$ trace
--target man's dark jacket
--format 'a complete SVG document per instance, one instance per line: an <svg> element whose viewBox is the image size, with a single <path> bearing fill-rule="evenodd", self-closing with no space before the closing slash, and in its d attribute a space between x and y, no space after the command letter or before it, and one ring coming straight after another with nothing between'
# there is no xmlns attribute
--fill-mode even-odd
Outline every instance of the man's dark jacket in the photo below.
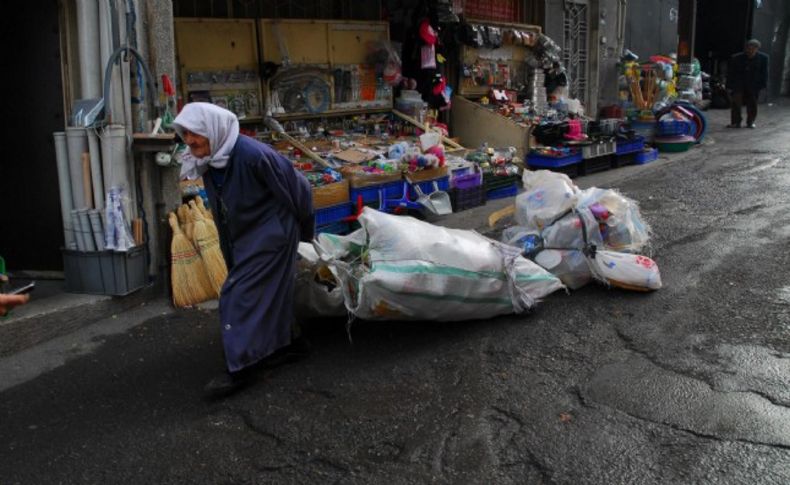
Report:
<svg viewBox="0 0 790 485"><path fill-rule="evenodd" d="M740 53L735 55L730 59L727 74L727 89L736 92L748 92L756 94L761 90L767 88L768 68L768 55L758 51L753 58L749 58L745 53Z"/></svg>

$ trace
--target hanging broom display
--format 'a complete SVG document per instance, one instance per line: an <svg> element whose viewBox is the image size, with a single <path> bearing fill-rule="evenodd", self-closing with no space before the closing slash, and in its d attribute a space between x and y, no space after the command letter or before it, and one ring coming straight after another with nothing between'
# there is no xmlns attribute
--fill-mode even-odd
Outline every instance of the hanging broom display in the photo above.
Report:
<svg viewBox="0 0 790 485"><path fill-rule="evenodd" d="M227 276L227 267L220 246L216 228L212 221L207 221L198 207L194 200L189 202L191 216L194 221L193 229L195 246L197 247L208 273L209 279L215 291L219 294Z"/></svg>
<svg viewBox="0 0 790 485"><path fill-rule="evenodd" d="M216 298L217 293L210 281L203 261L192 244L186 237L179 226L177 216L173 213L169 213L169 223L173 232L171 244L171 283L173 295L173 302L176 307L186 307Z"/></svg>

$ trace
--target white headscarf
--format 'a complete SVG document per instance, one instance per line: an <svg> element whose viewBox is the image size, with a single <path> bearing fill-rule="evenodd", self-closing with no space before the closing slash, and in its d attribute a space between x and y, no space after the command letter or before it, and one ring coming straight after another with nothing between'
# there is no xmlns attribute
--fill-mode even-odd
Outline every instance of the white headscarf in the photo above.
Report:
<svg viewBox="0 0 790 485"><path fill-rule="evenodd" d="M209 166L216 168L225 168L239 135L239 123L235 114L210 103L194 102L185 105L172 124L179 136L184 137L184 129L209 139L211 153L209 157L196 158L190 152L182 155L181 177L191 180L196 179L204 174Z"/></svg>

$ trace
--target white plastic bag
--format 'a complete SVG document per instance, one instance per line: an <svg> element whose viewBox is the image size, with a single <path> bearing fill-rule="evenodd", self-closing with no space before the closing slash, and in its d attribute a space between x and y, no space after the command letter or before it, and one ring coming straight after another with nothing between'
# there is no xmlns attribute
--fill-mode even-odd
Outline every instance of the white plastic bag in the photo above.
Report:
<svg viewBox="0 0 790 485"><path fill-rule="evenodd" d="M606 226L603 236L603 242L606 249L623 252L638 253L643 251L649 244L650 230L642 217L637 203L631 199L624 196L616 191L597 188L591 188L580 192L577 196L578 200L577 209L589 207L597 203L609 211L610 215L605 222Z"/></svg>
<svg viewBox="0 0 790 485"><path fill-rule="evenodd" d="M475 232L440 227L408 217L388 215L366 207L358 220L363 228L348 236L321 234L315 244L318 252L341 283L347 309L357 317L368 320L420 320L453 321L489 318L498 315L523 312L535 305L538 300L563 287L559 279L520 255L519 250L491 240Z"/></svg>
<svg viewBox="0 0 790 485"><path fill-rule="evenodd" d="M631 290L642 291L658 290L662 287L662 283L658 266L652 259L645 256L602 250L598 250L593 258L588 258L588 262L595 278L605 283L613 286Z"/></svg>
<svg viewBox="0 0 790 485"><path fill-rule="evenodd" d="M592 274L585 256L583 252L579 250L549 250L542 251L536 255L535 262L559 278L565 286L573 290L578 289L588 284L592 279Z"/></svg>
<svg viewBox="0 0 790 485"><path fill-rule="evenodd" d="M532 171L525 170L523 176L524 192L516 197L516 208L515 219L518 224L527 228L541 230L575 205L578 189L567 175L545 170Z"/></svg>
<svg viewBox="0 0 790 485"><path fill-rule="evenodd" d="M331 287L317 281L316 277L321 267L320 259L313 246L307 243L299 243L298 251L299 257L294 294L294 310L297 318L312 318L332 316L342 316L347 314L344 304L342 289L338 286Z"/></svg>

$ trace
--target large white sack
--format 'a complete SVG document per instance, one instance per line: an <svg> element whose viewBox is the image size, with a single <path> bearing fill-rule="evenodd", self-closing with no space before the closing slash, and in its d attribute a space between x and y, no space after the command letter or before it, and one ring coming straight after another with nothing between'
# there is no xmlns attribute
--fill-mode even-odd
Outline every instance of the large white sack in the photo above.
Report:
<svg viewBox="0 0 790 485"><path fill-rule="evenodd" d="M312 318L328 316L342 316L347 314L345 307L342 289L338 286L331 288L317 281L316 278L322 265L319 256L311 244L300 242L298 248L299 259L297 267L296 281L294 291L294 310L297 318Z"/></svg>
<svg viewBox="0 0 790 485"><path fill-rule="evenodd" d="M529 229L541 230L575 205L576 200L575 196L579 189L573 183L567 175L546 170L531 171L526 169L523 174L524 191L516 197L516 208L515 219L518 225L523 226Z"/></svg>
<svg viewBox="0 0 790 485"><path fill-rule="evenodd" d="M408 217L388 215L366 207L358 220L363 228L348 236L320 234L315 248L342 284L347 310L359 318L369 320L421 320L454 321L489 318L494 316L522 312L534 306L541 298L564 287L556 277L520 255L518 249L494 241L472 231L443 228Z"/></svg>

